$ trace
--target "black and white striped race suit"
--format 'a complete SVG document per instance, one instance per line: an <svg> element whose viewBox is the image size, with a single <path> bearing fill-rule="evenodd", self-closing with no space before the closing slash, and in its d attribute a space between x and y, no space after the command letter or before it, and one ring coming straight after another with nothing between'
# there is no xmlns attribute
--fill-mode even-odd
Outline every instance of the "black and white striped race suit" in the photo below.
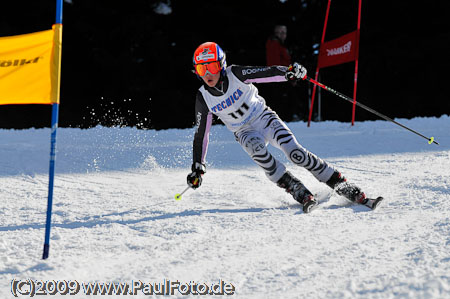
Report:
<svg viewBox="0 0 450 299"><path fill-rule="evenodd" d="M276 113L266 106L264 99L258 95L258 90L252 83L286 82L285 75L287 68L283 66L261 67L252 67L232 65L228 67L217 85L212 88L204 84L197 93L195 110L196 116L196 130L193 145L193 163L205 164L205 160L209 141L209 132L212 122L212 114L217 115L227 127L231 131L235 134L236 139L256 164L262 168L270 180L276 183L286 171L286 167L272 156L267 147L268 143L281 150L295 164L307 168L320 182L327 182L334 172L334 168L318 157L301 146L285 123L280 119Z"/></svg>

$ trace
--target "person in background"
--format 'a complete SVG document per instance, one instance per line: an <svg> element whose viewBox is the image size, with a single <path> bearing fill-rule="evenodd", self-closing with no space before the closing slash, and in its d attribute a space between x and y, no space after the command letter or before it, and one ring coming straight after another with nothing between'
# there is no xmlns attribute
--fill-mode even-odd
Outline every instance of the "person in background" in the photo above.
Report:
<svg viewBox="0 0 450 299"><path fill-rule="evenodd" d="M279 115L283 119L289 122L290 121L298 119L298 114L301 114L301 103L296 88L296 81L291 81L290 84L277 84L265 85L260 87L261 91L266 95L266 99L268 103ZM291 56L288 49L285 44L287 36L287 27L284 25L275 25L272 33L266 41L266 66L274 66L278 65L283 66L289 66L291 63Z"/></svg>
<svg viewBox="0 0 450 299"><path fill-rule="evenodd" d="M277 65L288 66L291 64L291 57L287 48L285 45L285 41L287 36L287 27L284 25L276 25L274 28L273 35L270 36L266 42L266 58L267 66Z"/></svg>
<svg viewBox="0 0 450 299"><path fill-rule="evenodd" d="M252 83L284 82L304 79L307 73L306 69L297 63L288 66L243 66L235 65L227 66L224 52L216 43L207 42L200 45L195 51L193 57L193 64L195 73L202 82L196 96L195 109L196 129L193 143L193 162L191 170L187 177L187 184L194 189L200 187L203 175L206 171L206 157L213 114L219 117L229 130L234 133L235 138L251 158L265 173L268 179L292 195L294 199L301 204L305 213L309 212L318 204L312 193L306 188L304 184L287 170L284 164L274 158L267 148L268 143L282 151L295 165L303 167L311 172L313 176L321 182L325 183L339 194L356 203L363 204L373 209L383 198L371 199L367 198L360 188L346 180L338 170L300 145L288 127L272 109L267 106L264 98L259 95L258 90Z"/></svg>

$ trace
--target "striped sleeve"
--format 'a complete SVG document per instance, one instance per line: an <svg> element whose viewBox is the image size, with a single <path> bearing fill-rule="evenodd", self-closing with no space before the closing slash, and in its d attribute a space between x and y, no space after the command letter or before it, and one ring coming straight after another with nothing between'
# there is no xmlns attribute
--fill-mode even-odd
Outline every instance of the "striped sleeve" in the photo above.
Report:
<svg viewBox="0 0 450 299"><path fill-rule="evenodd" d="M284 74L288 71L286 66L244 66L232 65L231 69L234 75L240 80L245 83L264 83L279 82L283 82L287 81Z"/></svg>
<svg viewBox="0 0 450 299"><path fill-rule="evenodd" d="M197 163L205 164L205 161L208 147L209 139L209 134L212 123L212 114L209 110L200 91L198 91L196 98L195 110L196 118L196 130L194 135L193 148L193 164Z"/></svg>

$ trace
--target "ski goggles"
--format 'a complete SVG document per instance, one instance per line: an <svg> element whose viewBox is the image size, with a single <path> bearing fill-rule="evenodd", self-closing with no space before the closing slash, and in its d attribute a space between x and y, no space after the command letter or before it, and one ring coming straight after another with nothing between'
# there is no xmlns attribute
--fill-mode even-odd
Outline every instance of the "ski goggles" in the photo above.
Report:
<svg viewBox="0 0 450 299"><path fill-rule="evenodd" d="M218 73L221 71L221 67L220 62L216 61L213 61L213 62L202 64L196 64L194 65L195 71L196 74L202 77L206 74L207 70L208 71L213 75Z"/></svg>

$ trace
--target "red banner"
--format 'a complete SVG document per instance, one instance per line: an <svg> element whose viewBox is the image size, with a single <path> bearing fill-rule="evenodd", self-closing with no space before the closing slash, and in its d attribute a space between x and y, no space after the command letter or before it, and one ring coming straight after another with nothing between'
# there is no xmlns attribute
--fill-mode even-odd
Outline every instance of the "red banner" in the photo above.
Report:
<svg viewBox="0 0 450 299"><path fill-rule="evenodd" d="M326 67L340 64L348 62L355 61L358 57L357 58L358 53L357 48L358 44L357 37L358 29L356 31L346 34L336 39L326 42L321 45L318 60L318 68L322 68Z"/></svg>

